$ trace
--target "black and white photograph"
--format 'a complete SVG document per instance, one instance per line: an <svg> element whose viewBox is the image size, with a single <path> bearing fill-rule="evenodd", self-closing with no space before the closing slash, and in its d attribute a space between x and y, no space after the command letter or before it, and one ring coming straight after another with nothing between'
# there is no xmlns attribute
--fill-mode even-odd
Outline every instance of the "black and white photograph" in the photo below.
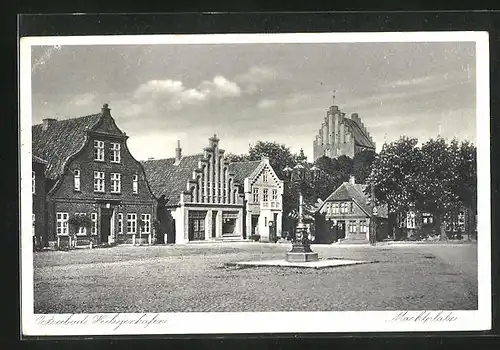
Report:
<svg viewBox="0 0 500 350"><path fill-rule="evenodd" d="M22 324L24 335L162 334L328 332L437 331L485 330L491 328L491 307L488 34L483 32L411 32L403 33L333 33L38 37L20 39Z"/></svg>

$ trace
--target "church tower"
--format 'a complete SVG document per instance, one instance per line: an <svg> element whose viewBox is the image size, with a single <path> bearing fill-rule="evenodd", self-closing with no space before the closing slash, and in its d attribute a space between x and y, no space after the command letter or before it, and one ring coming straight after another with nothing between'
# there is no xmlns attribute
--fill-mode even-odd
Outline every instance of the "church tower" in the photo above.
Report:
<svg viewBox="0 0 500 350"><path fill-rule="evenodd" d="M314 161L323 156L332 158L336 158L342 155L348 156L352 158L358 153L364 150L371 150L375 151L375 144L370 134L367 130L357 113L353 113L350 117L346 117L345 113L341 111L335 103L336 90L333 90L332 99L332 104L327 111L316 136L313 142L313 155Z"/></svg>

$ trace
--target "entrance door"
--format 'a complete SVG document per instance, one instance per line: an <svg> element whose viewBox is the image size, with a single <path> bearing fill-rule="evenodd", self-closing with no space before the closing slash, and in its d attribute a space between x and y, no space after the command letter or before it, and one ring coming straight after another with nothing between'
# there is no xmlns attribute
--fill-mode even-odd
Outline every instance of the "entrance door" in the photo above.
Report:
<svg viewBox="0 0 500 350"><path fill-rule="evenodd" d="M253 235L258 233L258 227L259 215L252 215L251 218L251 234Z"/></svg>
<svg viewBox="0 0 500 350"><path fill-rule="evenodd" d="M346 226L345 221L337 221L337 225L336 228L337 232L336 237L339 239L344 239L346 235L345 228L346 230Z"/></svg>
<svg viewBox="0 0 500 350"><path fill-rule="evenodd" d="M274 242L275 241L277 240L277 219L278 215L277 213L273 213L273 224L270 228L270 241Z"/></svg>
<svg viewBox="0 0 500 350"><path fill-rule="evenodd" d="M196 212L192 211L194 212L189 212L188 225L188 237L189 241L204 240L205 238L205 222L206 212Z"/></svg>
<svg viewBox="0 0 500 350"><path fill-rule="evenodd" d="M108 241L108 237L110 236L111 232L111 224L112 210L106 209L101 209L100 226L100 233L99 238L101 243L107 243Z"/></svg>
<svg viewBox="0 0 500 350"><path fill-rule="evenodd" d="M213 212L212 215L212 230L211 237L214 238L216 237L216 229L217 219L216 221L217 216L217 212Z"/></svg>

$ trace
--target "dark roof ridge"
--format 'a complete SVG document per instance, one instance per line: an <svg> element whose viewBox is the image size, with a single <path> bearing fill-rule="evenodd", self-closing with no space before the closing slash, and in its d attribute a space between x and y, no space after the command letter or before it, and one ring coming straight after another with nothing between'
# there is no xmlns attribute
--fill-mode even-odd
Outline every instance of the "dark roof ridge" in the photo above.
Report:
<svg viewBox="0 0 500 350"><path fill-rule="evenodd" d="M43 119L41 123L33 124L32 127L37 126L42 126L43 124L43 120L46 119L52 119L57 123L71 121L77 121L84 118L95 117L102 114L102 112L97 112L99 113L95 113L77 117L62 117L65 119L61 119L54 117L48 117Z"/></svg>

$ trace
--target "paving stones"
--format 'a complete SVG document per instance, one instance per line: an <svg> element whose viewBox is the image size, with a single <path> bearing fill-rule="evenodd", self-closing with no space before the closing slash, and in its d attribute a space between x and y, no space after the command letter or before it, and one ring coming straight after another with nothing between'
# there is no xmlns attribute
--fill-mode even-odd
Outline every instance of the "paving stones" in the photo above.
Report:
<svg viewBox="0 0 500 350"><path fill-rule="evenodd" d="M69 252L45 252L34 255L35 313L128 312L204 312L281 311L337 311L451 309L477 309L477 261L465 245L455 252L456 247L434 246L430 250L423 245L416 247L349 247L313 246L313 250L318 252L321 259L339 259L361 261L379 261L374 264L365 264L319 269L267 266L255 268L235 268L225 264L256 260L280 260L291 247L284 244L253 244L224 243L215 245L187 246L116 247L111 249L80 250ZM458 265L454 262L458 259L470 259ZM426 259L425 255L434 255L436 259Z"/></svg>

